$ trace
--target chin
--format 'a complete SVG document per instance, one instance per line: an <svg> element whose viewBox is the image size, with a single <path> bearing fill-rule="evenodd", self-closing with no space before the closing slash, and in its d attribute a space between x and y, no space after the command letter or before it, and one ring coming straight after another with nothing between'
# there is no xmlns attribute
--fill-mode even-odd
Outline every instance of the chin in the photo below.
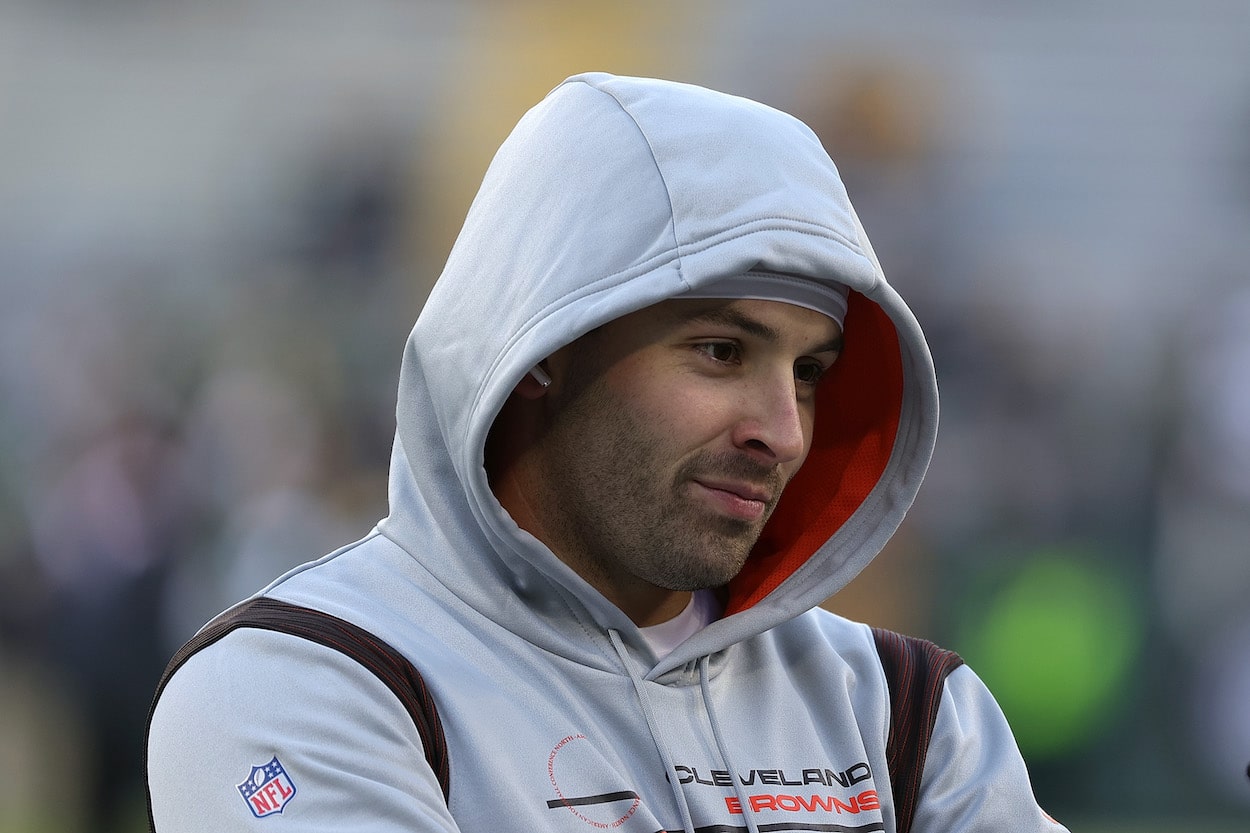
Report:
<svg viewBox="0 0 1250 833"><path fill-rule="evenodd" d="M730 582L740 572L746 561L745 556L730 563L721 562L714 564L705 564L705 568L693 573L688 573L684 576L668 576L668 582L659 585L671 590L690 592L721 587Z"/></svg>

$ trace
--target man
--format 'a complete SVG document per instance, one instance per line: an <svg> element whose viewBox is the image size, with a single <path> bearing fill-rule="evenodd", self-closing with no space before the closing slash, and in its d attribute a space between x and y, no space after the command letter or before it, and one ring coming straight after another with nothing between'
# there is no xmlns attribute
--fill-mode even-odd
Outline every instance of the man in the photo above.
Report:
<svg viewBox="0 0 1250 833"><path fill-rule="evenodd" d="M885 280L833 166L814 134L794 118L753 102L682 84L590 74L568 79L523 118L494 159L462 232L408 342L401 377L388 516L368 538L289 574L214 623L176 657L152 712L148 767L150 808L157 831L263 829L275 815L301 831L676 831L1062 831L1037 806L1012 735L988 691L953 655L851 623L817 608L879 552L915 496L934 445L938 407L933 365L916 320Z"/></svg>

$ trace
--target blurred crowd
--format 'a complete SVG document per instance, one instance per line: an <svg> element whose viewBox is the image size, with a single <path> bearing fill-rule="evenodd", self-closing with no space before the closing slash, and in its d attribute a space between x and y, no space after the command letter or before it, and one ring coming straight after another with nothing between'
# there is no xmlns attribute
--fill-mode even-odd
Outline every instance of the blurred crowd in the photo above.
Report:
<svg viewBox="0 0 1250 833"><path fill-rule="evenodd" d="M169 655L209 617L288 569L364 535L383 514L400 351L492 150L524 109L565 76L584 69L667 75L758 98L806 119L836 159L885 268L929 334L944 399L940 446L913 514L877 562L828 606L853 617L927 637L960 651L991 685L1016 729L1044 805L1059 818L1118 821L1203 818L1212 825L1250 817L1250 138L1250 8L1209 0L1173 12L1162 2L990 13L970 2L939 13L916 1L887 10L817 2L644 4L484 3L244 4L14 2L0 3L0 833L142 829L142 733L153 686Z"/></svg>

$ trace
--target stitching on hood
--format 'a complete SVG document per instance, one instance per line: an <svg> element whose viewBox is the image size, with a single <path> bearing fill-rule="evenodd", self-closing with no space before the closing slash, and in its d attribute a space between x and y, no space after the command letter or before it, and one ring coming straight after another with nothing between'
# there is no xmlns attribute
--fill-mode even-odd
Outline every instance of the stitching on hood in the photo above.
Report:
<svg viewBox="0 0 1250 833"><path fill-rule="evenodd" d="M633 125L646 145L660 181L664 188L673 230L673 250L676 254L678 278L685 284L681 269L681 261L682 257L681 244L677 236L676 214L673 204L672 193L664 171L660 164L652 141L633 114L615 94L599 85L591 83L585 79L580 79L581 83L612 100Z"/></svg>

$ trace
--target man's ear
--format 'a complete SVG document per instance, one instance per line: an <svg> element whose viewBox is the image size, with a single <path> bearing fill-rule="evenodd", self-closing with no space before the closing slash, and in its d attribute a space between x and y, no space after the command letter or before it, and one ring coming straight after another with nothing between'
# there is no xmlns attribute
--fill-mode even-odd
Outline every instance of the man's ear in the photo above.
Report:
<svg viewBox="0 0 1250 833"><path fill-rule="evenodd" d="M514 390L516 394L525 399L534 400L541 398L546 392L551 383L551 378L540 363L532 369L517 384Z"/></svg>

